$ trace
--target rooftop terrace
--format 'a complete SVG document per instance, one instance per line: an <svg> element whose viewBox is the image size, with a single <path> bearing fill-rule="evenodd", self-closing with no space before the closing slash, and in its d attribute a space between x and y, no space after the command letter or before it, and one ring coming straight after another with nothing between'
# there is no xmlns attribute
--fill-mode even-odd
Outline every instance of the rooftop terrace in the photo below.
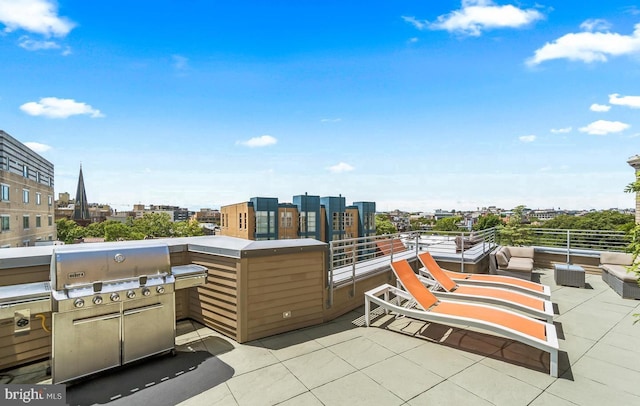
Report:
<svg viewBox="0 0 640 406"><path fill-rule="evenodd" d="M554 320L560 340L560 378L551 378L548 373L548 354L510 340L482 333L386 316L377 316L374 327L365 328L362 307L330 322L241 344L191 320L178 322L178 356L160 357L126 368L116 370L67 388L67 399L70 404L157 405L416 405L432 404L445 405L565 405L640 404L640 353L640 325L634 325L633 313L639 313L640 302L621 298L595 274L586 274L587 289L555 286L552 270L537 268L541 282L552 287L552 301L558 307ZM47 383L46 368L49 363L45 362L5 372L0 379L2 383Z"/></svg>

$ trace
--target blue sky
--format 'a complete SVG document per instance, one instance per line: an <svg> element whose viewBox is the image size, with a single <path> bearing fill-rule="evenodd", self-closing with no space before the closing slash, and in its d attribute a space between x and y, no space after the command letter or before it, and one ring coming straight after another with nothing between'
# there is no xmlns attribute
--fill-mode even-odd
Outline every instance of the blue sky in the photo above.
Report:
<svg viewBox="0 0 640 406"><path fill-rule="evenodd" d="M583 209L634 206L633 196L622 192L634 175L626 160L640 151L640 8L631 1L584 2L580 1L363 1L157 1L0 0L0 128L33 148L55 165L56 192L74 193L81 163L89 200L124 210L136 203L177 205L194 210L245 201L254 196L272 196L288 202L294 194L342 195L351 201L376 201L378 210L474 209L482 206Z"/></svg>

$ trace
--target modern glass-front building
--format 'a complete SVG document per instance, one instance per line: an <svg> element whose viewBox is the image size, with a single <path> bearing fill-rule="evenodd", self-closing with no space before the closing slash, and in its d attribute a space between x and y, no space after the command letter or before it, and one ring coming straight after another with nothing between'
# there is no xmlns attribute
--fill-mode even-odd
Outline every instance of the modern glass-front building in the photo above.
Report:
<svg viewBox="0 0 640 406"><path fill-rule="evenodd" d="M375 202L356 202L347 207L345 198L341 196L331 196L323 197L306 194L293 196L293 203L279 203L277 198L261 197L253 197L249 201L221 207L220 211L221 219L221 235L231 236L253 240L307 238L311 238L326 242L344 239L370 236L375 235Z"/></svg>
<svg viewBox="0 0 640 406"><path fill-rule="evenodd" d="M311 238L323 241L321 222L322 220L322 212L321 208L320 197L306 194L304 195L298 195L293 197L293 205L295 205L298 211L299 224L298 227L298 236L301 238Z"/></svg>
<svg viewBox="0 0 640 406"><path fill-rule="evenodd" d="M337 197L323 197L319 200L325 211L325 235L323 240L327 242L337 240L345 239L345 222L344 224L346 206L344 197L341 196Z"/></svg>
<svg viewBox="0 0 640 406"><path fill-rule="evenodd" d="M278 220L277 216L278 212L278 198L258 197L254 197L249 200L249 202L253 208L255 219L255 232L253 240L273 240L278 239Z"/></svg>

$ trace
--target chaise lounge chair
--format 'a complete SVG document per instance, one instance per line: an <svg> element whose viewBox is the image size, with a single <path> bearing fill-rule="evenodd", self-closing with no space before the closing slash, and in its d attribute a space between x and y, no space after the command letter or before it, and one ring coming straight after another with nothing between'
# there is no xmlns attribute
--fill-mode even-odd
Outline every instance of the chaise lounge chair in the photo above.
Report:
<svg viewBox="0 0 640 406"><path fill-rule="evenodd" d="M551 301L512 290L501 288L485 286L459 285L446 275L443 271L432 258L424 257L426 270L425 274L431 277L432 281L427 280L426 283L434 286L433 293L438 297L454 300L461 300L486 303L494 305L498 305L507 307L513 310L519 311L548 322L552 322L554 314L553 307ZM404 286L404 279L408 276L399 274L399 272L413 272L412 268L406 269L396 269L392 263L392 268L400 281ZM445 291L438 291L439 288Z"/></svg>
<svg viewBox="0 0 640 406"><path fill-rule="evenodd" d="M541 321L507 310L486 305L451 301L439 299L423 285L406 260L396 262L391 265L407 276L402 284L407 291L385 284L372 290L365 292L365 325L370 326L371 303L375 303L387 312L392 311L399 315L421 320L449 325L453 324L479 328L501 335L550 353L550 374L553 378L558 376L558 355L559 347L556 330L554 324ZM403 307L390 301L395 298L407 300L407 305Z"/></svg>
<svg viewBox="0 0 640 406"><path fill-rule="evenodd" d="M549 286L514 277L500 275L474 274L455 272L440 268L435 260L429 252L424 252L418 255L418 257L424 267L427 267L426 263L434 264L433 269L439 268L450 278L459 284L481 286L488 286L501 288L518 291L548 300L551 300L551 291ZM424 269L419 271L423 274Z"/></svg>

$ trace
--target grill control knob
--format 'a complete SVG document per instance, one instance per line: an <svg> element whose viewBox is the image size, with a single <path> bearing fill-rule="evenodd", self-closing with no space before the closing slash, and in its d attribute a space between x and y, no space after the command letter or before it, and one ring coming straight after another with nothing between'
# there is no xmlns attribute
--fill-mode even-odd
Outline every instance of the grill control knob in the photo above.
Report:
<svg viewBox="0 0 640 406"><path fill-rule="evenodd" d="M93 298L93 303L97 305L102 304L103 302L103 300L101 296L97 296Z"/></svg>
<svg viewBox="0 0 640 406"><path fill-rule="evenodd" d="M158 286L156 289L157 293L161 294L165 292L165 288L162 286Z"/></svg>
<svg viewBox="0 0 640 406"><path fill-rule="evenodd" d="M111 301L119 301L120 299L120 297L118 293L112 293L110 296Z"/></svg>
<svg viewBox="0 0 640 406"><path fill-rule="evenodd" d="M142 290L142 294L145 296L149 296L151 292L148 288L143 288Z"/></svg>
<svg viewBox="0 0 640 406"><path fill-rule="evenodd" d="M74 301L74 306L78 308L80 308L84 306L84 300L79 298Z"/></svg>
<svg viewBox="0 0 640 406"><path fill-rule="evenodd" d="M129 291L128 291L126 295L127 297L127 298L131 299L135 298L136 294L135 291L131 290Z"/></svg>

